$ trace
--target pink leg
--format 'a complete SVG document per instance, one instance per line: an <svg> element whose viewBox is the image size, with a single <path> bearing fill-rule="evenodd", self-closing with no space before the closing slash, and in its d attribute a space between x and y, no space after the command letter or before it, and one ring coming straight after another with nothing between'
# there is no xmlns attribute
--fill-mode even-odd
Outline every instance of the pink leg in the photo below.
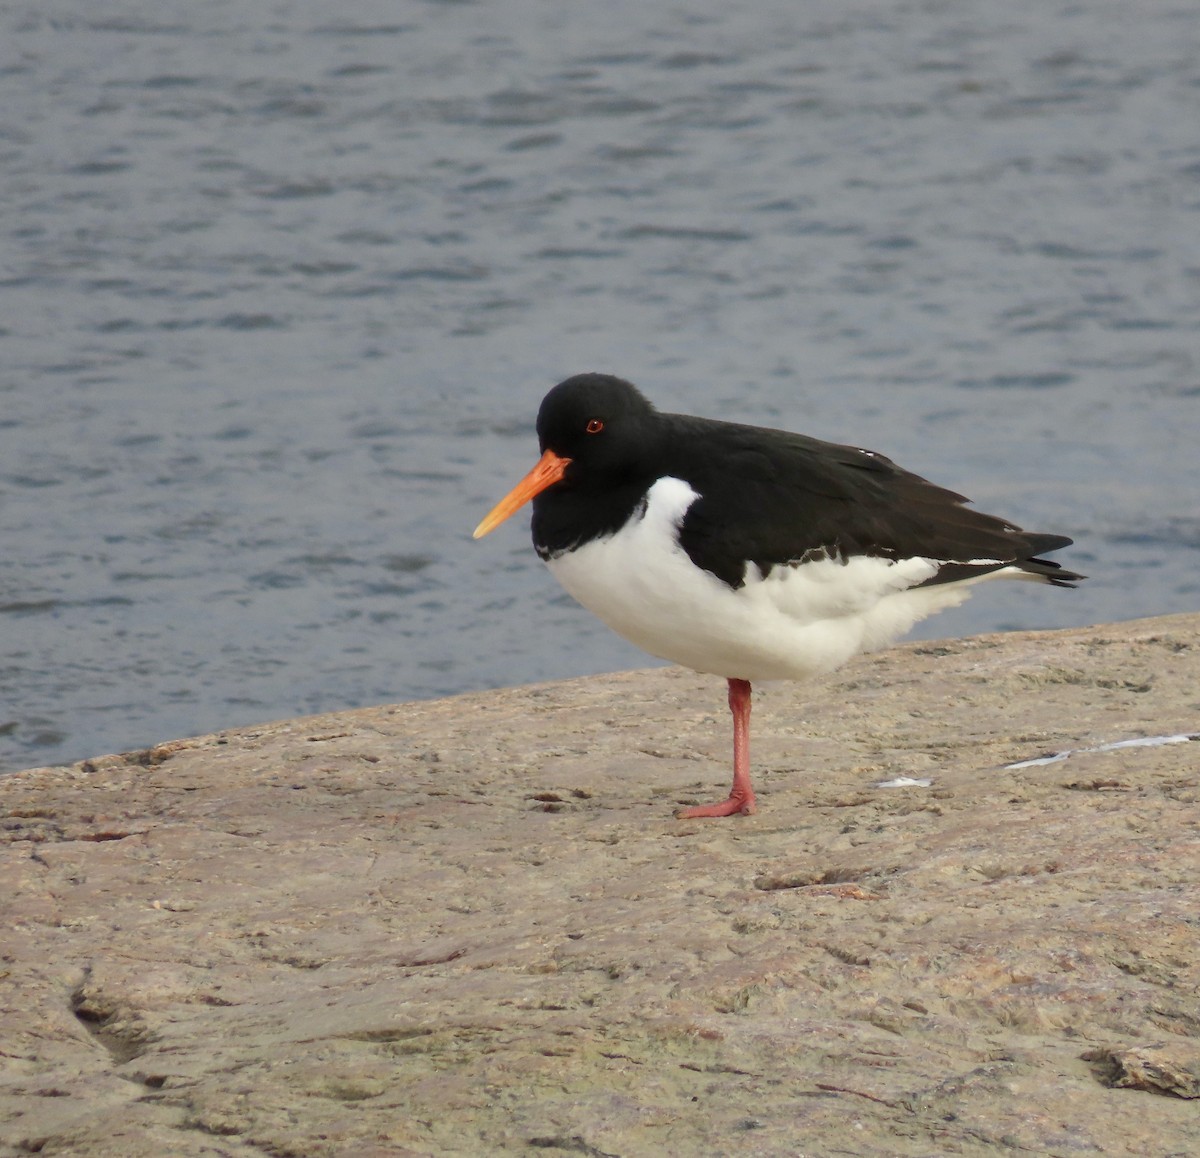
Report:
<svg viewBox="0 0 1200 1158"><path fill-rule="evenodd" d="M724 801L709 805L696 806L678 810L675 815L678 819L721 817L739 814L752 814L757 811L755 797L750 781L749 748L749 732L751 701L751 686L749 681L730 678L728 682L730 710L733 718L734 738L734 760L733 783L729 797Z"/></svg>

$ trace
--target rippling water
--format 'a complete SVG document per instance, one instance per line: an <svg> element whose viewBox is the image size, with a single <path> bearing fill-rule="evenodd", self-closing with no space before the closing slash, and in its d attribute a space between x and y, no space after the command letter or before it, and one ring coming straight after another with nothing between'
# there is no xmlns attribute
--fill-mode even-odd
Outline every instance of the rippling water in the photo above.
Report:
<svg viewBox="0 0 1200 1158"><path fill-rule="evenodd" d="M553 1L296 3L97 2L26 6L0 14L0 525L0 767L60 761L268 718L644 664L646 659L575 608L541 570L519 521L476 544L470 528L537 456L531 424L544 389L569 373L598 368L634 378L661 407L797 429L873 447L1027 525L1076 537L1063 561L1093 576L1080 592L996 589L923 626L927 636L1009 627L1068 625L1193 608L1200 602L1200 497L1195 448L1200 426L1200 12L1188 3L810 2L567 5Z"/></svg>

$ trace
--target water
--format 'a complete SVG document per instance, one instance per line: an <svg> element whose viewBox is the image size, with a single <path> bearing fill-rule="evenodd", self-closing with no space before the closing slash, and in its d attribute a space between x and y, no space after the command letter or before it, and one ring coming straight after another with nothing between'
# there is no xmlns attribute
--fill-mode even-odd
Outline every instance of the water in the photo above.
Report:
<svg viewBox="0 0 1200 1158"><path fill-rule="evenodd" d="M1198 607L1200 487L1195 466L1200 403L1200 15L1190 3L880 3L876 0L570 4L541 0L457 3L91 0L77 4L9 6L0 17L0 517L0 767L61 761L263 719L646 664L647 660L574 607L539 567L520 519L476 544L470 528L537 456L530 427L544 389L569 373L598 368L634 378L661 407L797 429L878 449L1026 526L1075 536L1064 562L1093 576L1079 592L995 588L923 626L923 635L1094 622Z"/></svg>

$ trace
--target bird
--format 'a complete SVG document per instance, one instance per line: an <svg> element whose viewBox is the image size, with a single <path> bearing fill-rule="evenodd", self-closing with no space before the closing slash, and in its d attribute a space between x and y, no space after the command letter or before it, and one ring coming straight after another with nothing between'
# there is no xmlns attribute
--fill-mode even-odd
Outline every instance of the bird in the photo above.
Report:
<svg viewBox="0 0 1200 1158"><path fill-rule="evenodd" d="M677 810L678 819L747 815L758 810L750 773L749 737L752 684L759 681L808 679L833 671L859 653L888 646L926 616L962 603L978 583L1005 577L1070 588L1085 577L1041 556L1072 544L1064 535L1027 532L1012 523L967 506L968 499L902 468L881 453L786 431L659 411L630 381L594 371L569 377L546 393L535 421L541 459L475 528L474 539L484 537L531 500L534 550L569 594L611 628L653 656L726 679L734 733L732 785L727 799Z"/></svg>

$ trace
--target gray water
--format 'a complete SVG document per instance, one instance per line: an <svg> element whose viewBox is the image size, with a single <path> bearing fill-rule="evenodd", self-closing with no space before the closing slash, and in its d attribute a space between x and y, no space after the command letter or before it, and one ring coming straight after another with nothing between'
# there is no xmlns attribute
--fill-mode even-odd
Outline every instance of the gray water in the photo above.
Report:
<svg viewBox="0 0 1200 1158"><path fill-rule="evenodd" d="M470 529L537 457L532 423L541 394L560 377L592 368L632 377L661 407L795 429L880 450L1025 526L1076 537L1062 561L1093 576L1077 593L1002 584L922 626L926 637L995 629L1083 624L1200 606L1200 491L1195 462L1200 413L1200 11L1194 3L797 0L370 2L81 0L7 6L0 18L0 629L0 767L57 762L266 719L647 664L560 593L530 550L523 517L475 544Z"/></svg>

